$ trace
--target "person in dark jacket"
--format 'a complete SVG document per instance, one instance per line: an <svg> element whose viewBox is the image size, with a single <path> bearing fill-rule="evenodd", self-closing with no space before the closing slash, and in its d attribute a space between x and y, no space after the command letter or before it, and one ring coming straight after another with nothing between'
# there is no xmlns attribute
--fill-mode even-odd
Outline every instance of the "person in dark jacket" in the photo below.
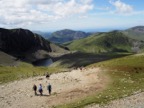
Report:
<svg viewBox="0 0 144 108"><path fill-rule="evenodd" d="M37 87L34 83L33 88L33 89L35 93L36 96L37 94Z"/></svg>
<svg viewBox="0 0 144 108"><path fill-rule="evenodd" d="M51 94L52 87L50 83L49 83L47 87L47 89L49 93L50 96Z"/></svg>

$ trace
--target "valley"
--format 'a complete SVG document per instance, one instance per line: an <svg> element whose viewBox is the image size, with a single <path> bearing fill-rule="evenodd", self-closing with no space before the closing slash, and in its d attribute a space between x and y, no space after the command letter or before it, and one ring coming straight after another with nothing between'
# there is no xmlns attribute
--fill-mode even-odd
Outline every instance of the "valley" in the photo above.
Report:
<svg viewBox="0 0 144 108"><path fill-rule="evenodd" d="M91 108L108 108L117 107L117 105L121 105L126 99L126 102L123 106L125 108L131 106L127 103L133 102L134 104L135 102L134 98L136 98L137 104L132 106L138 107L142 104L140 99L143 99L136 96L144 93L144 77L144 42L139 38L130 35L125 33L127 31L122 31L116 30L108 32L98 33L88 35L90 36L82 37L68 41L61 41L61 43L54 43L44 38L40 35L24 29L0 29L0 93L0 107L5 108L24 108L28 107L33 108L84 108L82 107ZM41 83L44 89L43 96L38 95L36 97L32 89L33 84L39 85ZM143 33L143 26L138 26L127 30L135 30L132 32L138 32ZM48 83L52 83L52 95L48 95L47 89L46 87ZM50 74L50 78L48 79L45 78L46 74ZM68 31L66 36L67 37L70 31ZM75 31L71 31L72 33ZM60 38L62 39L66 37Z"/></svg>
<svg viewBox="0 0 144 108"><path fill-rule="evenodd" d="M144 108L144 5L144 0L0 0L0 108Z"/></svg>

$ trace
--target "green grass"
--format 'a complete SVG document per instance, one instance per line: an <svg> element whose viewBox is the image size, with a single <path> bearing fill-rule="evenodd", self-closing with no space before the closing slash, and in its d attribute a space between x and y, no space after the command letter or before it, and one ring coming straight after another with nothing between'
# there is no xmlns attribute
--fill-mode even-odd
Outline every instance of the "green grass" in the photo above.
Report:
<svg viewBox="0 0 144 108"><path fill-rule="evenodd" d="M133 39L132 39L128 37L122 33L117 31L114 31L112 32L97 34L92 35L86 38L81 39L77 40L67 43L63 44L66 45L69 49L74 50L90 53L96 53L113 52L132 52L131 48L133 43L133 41L138 41Z"/></svg>
<svg viewBox="0 0 144 108"><path fill-rule="evenodd" d="M63 105L56 106L56 108L82 108L87 105L95 103L95 104L99 104L103 105L113 100L118 99L129 96L138 92L140 92L144 91L144 55L140 55L142 56L131 56L115 59L110 60L94 64L93 64L87 67L100 67L107 70L106 73L111 78L111 82L107 88L107 89L99 93L95 93L95 95L91 96L88 97L81 100L76 100L75 102Z"/></svg>
<svg viewBox="0 0 144 108"><path fill-rule="evenodd" d="M18 66L0 66L0 83L5 83L13 81L22 79L32 77L38 76L39 75L43 75L47 73L47 72L51 74L51 73L55 73L60 72L66 70L59 67L50 67L52 68L48 67L50 68L46 67L35 67L29 64L25 63L22 63Z"/></svg>
<svg viewBox="0 0 144 108"><path fill-rule="evenodd" d="M134 39L143 40L144 42L144 33L142 32L137 32L133 30L129 29L130 30L123 31L124 34Z"/></svg>
<svg viewBox="0 0 144 108"><path fill-rule="evenodd" d="M53 73L60 72L69 68L84 66L86 66L93 63L101 61L106 60L117 57L126 56L130 54L111 54L107 55L103 54L103 55L84 53L74 53L72 54L65 55L59 58L58 59L57 57L58 61L54 63L51 67L35 67L29 64L25 63L23 63L19 62L19 65L8 66L0 65L0 83L6 83L12 81L19 80L25 78L41 75L43 75L47 72L49 73Z"/></svg>

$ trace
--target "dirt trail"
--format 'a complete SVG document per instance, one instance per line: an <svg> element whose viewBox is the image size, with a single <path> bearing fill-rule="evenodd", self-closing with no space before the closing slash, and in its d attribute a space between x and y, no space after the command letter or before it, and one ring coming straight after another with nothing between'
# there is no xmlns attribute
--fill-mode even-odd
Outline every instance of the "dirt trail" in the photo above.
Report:
<svg viewBox="0 0 144 108"><path fill-rule="evenodd" d="M51 75L50 78L51 79L46 79L45 76L31 78L23 80L17 81L3 85L0 85L0 108L46 108L51 107L56 105L74 101L76 99L81 98L96 92L104 89L106 85L106 79L108 78L103 78L106 76L104 76L99 68L92 68L94 69L78 70L73 70L70 72L60 73ZM44 92L43 91L43 96L35 96L33 91L32 90L33 83L34 84L38 85L37 86L41 83L42 84ZM52 86L52 94L50 97L46 88L49 82Z"/></svg>

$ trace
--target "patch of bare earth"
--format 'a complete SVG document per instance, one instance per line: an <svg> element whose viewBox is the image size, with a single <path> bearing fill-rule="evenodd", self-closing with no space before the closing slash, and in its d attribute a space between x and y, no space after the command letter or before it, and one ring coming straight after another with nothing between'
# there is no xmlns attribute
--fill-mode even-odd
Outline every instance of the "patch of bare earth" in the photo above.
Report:
<svg viewBox="0 0 144 108"><path fill-rule="evenodd" d="M52 74L49 79L46 79L45 76L35 77L23 80L17 81L10 83L2 85L0 85L0 108L46 108L74 101L77 99L79 99L100 91L104 89L105 89L106 86L108 81L107 82L108 79L106 75L103 75L103 72L98 68L90 68L92 69L77 70L73 70L70 72L60 73L56 74ZM38 96L35 96L33 90L32 91L33 84L36 84L37 86L40 84L42 84L43 88L43 96L40 96L38 92ZM52 95L48 95L47 87L48 83L51 83L52 87Z"/></svg>

